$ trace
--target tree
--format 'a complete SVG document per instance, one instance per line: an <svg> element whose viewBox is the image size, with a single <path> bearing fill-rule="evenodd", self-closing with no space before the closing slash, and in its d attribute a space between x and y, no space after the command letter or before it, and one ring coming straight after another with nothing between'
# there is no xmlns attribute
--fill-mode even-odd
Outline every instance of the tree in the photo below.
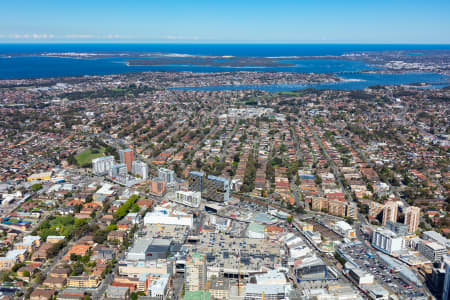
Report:
<svg viewBox="0 0 450 300"><path fill-rule="evenodd" d="M288 216L286 220L287 223L290 224L293 222L293 216Z"/></svg>
<svg viewBox="0 0 450 300"><path fill-rule="evenodd" d="M34 184L31 186L31 191L34 192L38 191L38 190L42 189L42 184L38 183Z"/></svg>

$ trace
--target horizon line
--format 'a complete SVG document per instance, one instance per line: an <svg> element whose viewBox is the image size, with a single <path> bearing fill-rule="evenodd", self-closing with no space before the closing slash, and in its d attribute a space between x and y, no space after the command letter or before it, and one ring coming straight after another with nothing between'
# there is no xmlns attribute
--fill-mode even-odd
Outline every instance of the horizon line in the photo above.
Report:
<svg viewBox="0 0 450 300"><path fill-rule="evenodd" d="M101 40L97 41L25 41L0 41L0 44L27 44L31 45L42 44L150 44L168 44L181 45L185 44L208 45L218 44L223 45L435 45L450 46L450 42L439 43L433 42L434 43L422 42L283 42L279 41L267 42L262 41L252 42L229 42L193 41L105 41Z"/></svg>

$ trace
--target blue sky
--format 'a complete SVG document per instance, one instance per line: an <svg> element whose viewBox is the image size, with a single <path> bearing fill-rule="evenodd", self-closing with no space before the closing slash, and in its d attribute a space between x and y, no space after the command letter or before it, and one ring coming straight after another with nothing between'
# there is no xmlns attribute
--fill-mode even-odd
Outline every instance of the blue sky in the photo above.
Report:
<svg viewBox="0 0 450 300"><path fill-rule="evenodd" d="M41 0L2 1L0 12L0 42L158 42L191 43L419 43L450 43L450 1L431 0L425 1L405 0L298 0L294 1L284 0L259 1L243 0L238 1L232 0L221 1L217 0L119 0L89 0L58 1Z"/></svg>

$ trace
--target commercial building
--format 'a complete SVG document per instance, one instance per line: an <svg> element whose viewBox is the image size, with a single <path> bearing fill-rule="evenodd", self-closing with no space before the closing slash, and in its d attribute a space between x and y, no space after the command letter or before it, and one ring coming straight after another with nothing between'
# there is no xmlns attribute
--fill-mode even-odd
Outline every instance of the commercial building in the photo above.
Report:
<svg viewBox="0 0 450 300"><path fill-rule="evenodd" d="M148 165L145 163L141 161L133 161L132 164L132 174L139 176L144 180L147 180L148 178Z"/></svg>
<svg viewBox="0 0 450 300"><path fill-rule="evenodd" d="M170 240L164 239L143 238L135 241L134 245L128 252L126 256L128 261L145 261L152 260L163 259L167 258L171 242Z"/></svg>
<svg viewBox="0 0 450 300"><path fill-rule="evenodd" d="M147 296L152 297L152 299L164 300L167 299L167 295L169 287L169 277L167 276L162 276L157 279L151 281L149 286L148 287L147 292Z"/></svg>
<svg viewBox="0 0 450 300"><path fill-rule="evenodd" d="M423 241L418 244L418 251L432 262L436 262L441 260L441 259L447 252L446 247L438 243L429 241Z"/></svg>
<svg viewBox="0 0 450 300"><path fill-rule="evenodd" d="M373 284L374 282L374 275L368 273L358 268L353 268L349 269L349 276L355 280L358 284L359 285L369 284Z"/></svg>
<svg viewBox="0 0 450 300"><path fill-rule="evenodd" d="M130 293L130 291L128 287L116 286L109 286L106 291L106 298L111 299L129 299Z"/></svg>
<svg viewBox="0 0 450 300"><path fill-rule="evenodd" d="M353 229L351 225L346 222L342 221L337 221L334 227L336 231L337 232L343 236L351 239L356 238L356 234L354 229Z"/></svg>
<svg viewBox="0 0 450 300"><path fill-rule="evenodd" d="M445 276L443 288L442 299L450 299L450 256L447 255L443 260L445 265Z"/></svg>
<svg viewBox="0 0 450 300"><path fill-rule="evenodd" d="M227 179L210 175L209 175L206 180L206 193L205 198L209 200L220 202L228 201L229 199L229 182Z"/></svg>
<svg viewBox="0 0 450 300"><path fill-rule="evenodd" d="M131 172L132 168L132 164L134 160L134 153L132 149L121 149L119 152L120 157L120 161L121 163L126 165L127 171L127 172Z"/></svg>
<svg viewBox="0 0 450 300"><path fill-rule="evenodd" d="M398 203L395 201L389 201L385 203L383 210L383 214L382 225L385 226L387 221L389 220L393 222L395 222L397 221L398 209Z"/></svg>
<svg viewBox="0 0 450 300"><path fill-rule="evenodd" d="M262 239L264 239L266 235L266 230L265 226L257 223L250 223L247 229L247 234L249 238Z"/></svg>
<svg viewBox="0 0 450 300"><path fill-rule="evenodd" d="M198 291L205 290L206 284L207 275L206 256L203 254L198 253L194 253L186 260L185 273L185 287L186 291Z"/></svg>
<svg viewBox="0 0 450 300"><path fill-rule="evenodd" d="M213 277L208 281L206 289L210 292L212 297L215 299L220 300L224 300L229 299L230 281L226 278L221 278Z"/></svg>
<svg viewBox="0 0 450 300"><path fill-rule="evenodd" d="M145 215L144 220L145 225L151 224L172 225L181 225L186 226L193 227L193 216L190 214L182 214L170 213L161 209L160 211L149 212Z"/></svg>
<svg viewBox="0 0 450 300"><path fill-rule="evenodd" d="M390 254L394 252L402 250L404 248L405 242L403 238L398 236L393 232L389 230L379 228L373 231L372 242L372 246L385 253Z"/></svg>
<svg viewBox="0 0 450 300"><path fill-rule="evenodd" d="M200 206L201 200L201 194L200 192L190 191L177 191L175 201L178 203L188 206L192 207L197 208Z"/></svg>
<svg viewBox="0 0 450 300"><path fill-rule="evenodd" d="M426 240L428 240L436 242L445 246L448 248L450 248L450 240L446 238L437 232L433 231L426 231L424 232L423 233L423 238Z"/></svg>
<svg viewBox="0 0 450 300"><path fill-rule="evenodd" d="M191 171L188 176L189 188L189 189L194 191L201 192L203 191L203 178L204 174L201 172Z"/></svg>
<svg viewBox="0 0 450 300"><path fill-rule="evenodd" d="M176 181L176 176L174 171L169 169L164 168L160 168L158 171L158 178L160 178L165 182L166 186L171 186L175 185Z"/></svg>
<svg viewBox="0 0 450 300"><path fill-rule="evenodd" d="M52 173L50 170L49 172L45 172L33 174L28 177L27 180L28 181L38 180L47 181L51 179Z"/></svg>
<svg viewBox="0 0 450 300"><path fill-rule="evenodd" d="M96 158L92 160L92 169L94 174L100 176L107 175L115 163L114 157L112 156L105 156L107 157L102 157Z"/></svg>
<svg viewBox="0 0 450 300"><path fill-rule="evenodd" d="M397 235L404 236L408 234L409 230L409 228L407 224L397 223L399 222L393 222L389 220L386 223L385 227L389 230L397 234Z"/></svg>
<svg viewBox="0 0 450 300"><path fill-rule="evenodd" d="M289 296L291 289L290 285L270 284L246 284L246 290L244 300L262 300L260 299L269 300L276 300L285 299Z"/></svg>
<svg viewBox="0 0 450 300"><path fill-rule="evenodd" d="M419 226L420 220L420 208L418 207L411 206L406 208L405 213L405 217L404 222L408 227L408 231L412 233L416 232Z"/></svg>

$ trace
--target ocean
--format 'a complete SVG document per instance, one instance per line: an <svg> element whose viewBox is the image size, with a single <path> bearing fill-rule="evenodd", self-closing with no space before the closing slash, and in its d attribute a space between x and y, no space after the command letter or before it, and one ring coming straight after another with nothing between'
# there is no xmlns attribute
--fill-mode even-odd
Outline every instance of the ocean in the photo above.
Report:
<svg viewBox="0 0 450 300"><path fill-rule="evenodd" d="M0 44L0 79L46 78L51 77L120 74L132 72L153 71L223 72L230 71L271 71L282 72L327 73L355 72L341 76L347 79L354 79L354 81L329 85L322 85L317 88L352 89L358 89L377 84L406 84L418 82L424 82L429 83L436 87L445 86L443 79L448 78L440 75L431 73L407 74L366 74L357 72L375 69L363 62L357 61L345 61L332 59L312 60L307 59L293 61L288 58L279 59L294 63L294 66L284 67L227 67L182 65L160 66L130 66L125 62L130 58L112 57L96 59L82 59L32 56L16 56L14 55L49 52L76 52L80 53L99 52L152 52L218 56L249 56L272 57L307 56L335 56L353 52L393 50L421 50L450 49L450 45L404 45L346 44L201 44ZM270 90L291 90L300 86L274 86L263 88ZM220 89L248 88L247 87L216 87Z"/></svg>

